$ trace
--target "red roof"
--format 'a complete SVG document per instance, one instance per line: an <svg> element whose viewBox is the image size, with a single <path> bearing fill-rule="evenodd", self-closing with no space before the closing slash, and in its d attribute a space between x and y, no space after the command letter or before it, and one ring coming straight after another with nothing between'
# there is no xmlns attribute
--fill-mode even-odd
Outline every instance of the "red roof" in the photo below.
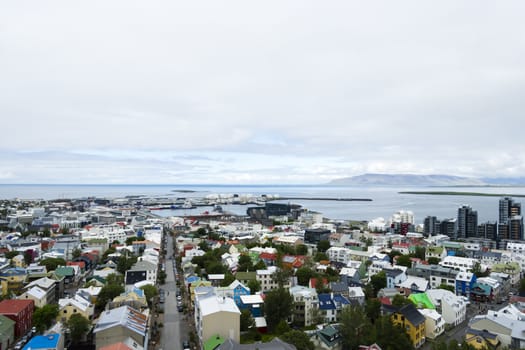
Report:
<svg viewBox="0 0 525 350"><path fill-rule="evenodd" d="M391 305L391 300L387 297L383 297L379 298L379 299L381 303L382 304L387 305Z"/></svg>
<svg viewBox="0 0 525 350"><path fill-rule="evenodd" d="M71 262L67 262L67 266L78 266L83 269L85 269L85 262L83 261L77 261L73 262L69 261Z"/></svg>
<svg viewBox="0 0 525 350"><path fill-rule="evenodd" d="M276 254L264 252L259 255L259 256L261 259L272 260L276 260L277 256Z"/></svg>
<svg viewBox="0 0 525 350"><path fill-rule="evenodd" d="M19 313L30 305L34 308L34 301L30 299L11 299L9 300L3 300L0 304L0 314L6 315L11 314L11 315L15 315Z"/></svg>

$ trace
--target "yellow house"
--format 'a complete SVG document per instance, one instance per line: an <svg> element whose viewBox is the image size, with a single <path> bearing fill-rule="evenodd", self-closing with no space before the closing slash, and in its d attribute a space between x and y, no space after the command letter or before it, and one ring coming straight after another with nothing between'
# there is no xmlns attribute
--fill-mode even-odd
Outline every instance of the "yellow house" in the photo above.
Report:
<svg viewBox="0 0 525 350"><path fill-rule="evenodd" d="M199 281L192 282L190 286L190 298L192 303L194 302L195 292L195 288L204 286L208 286L211 287L212 285L213 284L209 281L203 280L197 280Z"/></svg>
<svg viewBox="0 0 525 350"><path fill-rule="evenodd" d="M80 296L76 295L72 298L65 298L59 300L59 313L57 317L57 321L62 322L68 321L70 317L74 314L80 314L91 321L94 313L94 305L87 300Z"/></svg>
<svg viewBox="0 0 525 350"><path fill-rule="evenodd" d="M393 308L391 311L391 319L394 324L402 326L405 330L409 337L413 345L416 349L422 346L425 342L425 318L415 307L412 303L411 303L398 308L391 306L389 306Z"/></svg>
<svg viewBox="0 0 525 350"><path fill-rule="evenodd" d="M12 262L13 267L17 267L22 268L26 267L25 258L24 260L24 255L20 254L11 259L11 264Z"/></svg>
<svg viewBox="0 0 525 350"><path fill-rule="evenodd" d="M492 350L496 350L500 348L501 344L496 334L491 333L485 330L478 330L470 328L466 330L465 338L465 342L474 348L478 350L487 349Z"/></svg>
<svg viewBox="0 0 525 350"><path fill-rule="evenodd" d="M18 295L21 293L26 282L27 276L24 269L15 268L11 268L0 276L0 283L3 296L8 295L12 293Z"/></svg>
<svg viewBox="0 0 525 350"><path fill-rule="evenodd" d="M145 294L143 290L136 288L135 287L132 291L126 292L114 298L112 302L112 307L119 307L125 305L129 305L137 309L147 308L148 306Z"/></svg>

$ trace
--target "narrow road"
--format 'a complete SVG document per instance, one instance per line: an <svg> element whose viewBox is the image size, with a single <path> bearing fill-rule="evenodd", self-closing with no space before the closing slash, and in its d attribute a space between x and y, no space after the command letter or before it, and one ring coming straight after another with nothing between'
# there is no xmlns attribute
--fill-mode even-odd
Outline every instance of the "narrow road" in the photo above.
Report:
<svg viewBox="0 0 525 350"><path fill-rule="evenodd" d="M183 314L178 312L177 308L176 293L177 288L176 286L173 259L169 259L173 256L173 238L168 234L166 234L167 238L165 267L166 271L166 277L165 284L161 287L165 292L164 314L163 317L164 322L163 327L161 330L161 338L159 348L164 350L181 348L182 341L188 339L189 329L187 322L183 320Z"/></svg>

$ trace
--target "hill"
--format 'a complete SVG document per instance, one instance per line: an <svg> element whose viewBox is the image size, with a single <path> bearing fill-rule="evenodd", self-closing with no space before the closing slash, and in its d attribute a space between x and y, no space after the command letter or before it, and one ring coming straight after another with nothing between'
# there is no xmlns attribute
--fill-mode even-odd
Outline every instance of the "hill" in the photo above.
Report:
<svg viewBox="0 0 525 350"><path fill-rule="evenodd" d="M372 174L366 174L333 180L327 184L331 185L346 186L488 186L492 184L480 179L447 175L426 175L404 174Z"/></svg>

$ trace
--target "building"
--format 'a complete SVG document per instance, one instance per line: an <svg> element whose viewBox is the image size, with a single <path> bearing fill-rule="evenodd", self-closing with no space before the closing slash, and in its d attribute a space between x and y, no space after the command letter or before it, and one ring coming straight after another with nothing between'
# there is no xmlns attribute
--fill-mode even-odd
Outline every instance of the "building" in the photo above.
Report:
<svg viewBox="0 0 525 350"><path fill-rule="evenodd" d="M414 348L420 348L425 342L425 336L426 332L425 325L425 317L417 310L413 304L406 304L399 308L391 305L383 305L384 312L391 315L389 316L394 324L399 325L405 330L409 337Z"/></svg>
<svg viewBox="0 0 525 350"><path fill-rule="evenodd" d="M445 267L438 265L431 265L417 264L407 270L407 275L412 276L419 277L427 279L430 283L430 288L438 288L442 285L447 285L455 288L456 275L460 272L452 268Z"/></svg>
<svg viewBox="0 0 525 350"><path fill-rule="evenodd" d="M476 237L477 233L478 219L477 211L472 210L471 206L465 205L458 208L457 224L457 233L456 238L461 238Z"/></svg>
<svg viewBox="0 0 525 350"><path fill-rule="evenodd" d="M59 300L59 312L57 317L57 321L63 322L67 322L73 314L79 314L89 320L92 320L94 313L94 304L77 294L71 298L64 298Z"/></svg>
<svg viewBox="0 0 525 350"><path fill-rule="evenodd" d="M438 221L436 216L427 216L424 220L424 228L423 233L427 236L433 236L439 234L439 221Z"/></svg>
<svg viewBox="0 0 525 350"><path fill-rule="evenodd" d="M12 347L14 343L15 339L15 321L5 316L0 315L0 349L8 349Z"/></svg>
<svg viewBox="0 0 525 350"><path fill-rule="evenodd" d="M439 336L444 333L445 329L445 322L441 314L439 314L436 310L432 309L420 309L419 311L425 318L425 338L434 340Z"/></svg>
<svg viewBox="0 0 525 350"><path fill-rule="evenodd" d="M323 240L329 241L330 239L331 231L326 229L318 228L316 229L306 229L304 235L304 242L308 244L316 244Z"/></svg>
<svg viewBox="0 0 525 350"><path fill-rule="evenodd" d="M465 321L466 317L466 313L467 305L463 297L457 296L453 293L447 290L443 289L429 289L426 293L438 312L440 312L445 322L446 323L453 326L456 326Z"/></svg>
<svg viewBox="0 0 525 350"><path fill-rule="evenodd" d="M137 310L128 306L123 306L118 308L106 311L102 313L93 331L95 338L96 349L113 344L117 342L123 342L130 338L142 347L146 347L148 343L147 321L148 319L147 315L141 313Z"/></svg>
<svg viewBox="0 0 525 350"><path fill-rule="evenodd" d="M24 300L12 299L10 300L4 300L0 302L0 314L9 318L15 322L15 337L19 337L25 335L32 327L32 319L34 308L34 301L29 299Z"/></svg>
<svg viewBox="0 0 525 350"><path fill-rule="evenodd" d="M514 216L521 215L521 203L517 203L510 197L504 197L499 200L499 223L506 223L510 218Z"/></svg>
<svg viewBox="0 0 525 350"><path fill-rule="evenodd" d="M314 310L317 310L319 306L319 302L317 293L316 289L302 286L295 286L288 289L293 298L294 302L294 308L292 312L292 319L295 324L302 326L311 326L314 322Z"/></svg>
<svg viewBox="0 0 525 350"><path fill-rule="evenodd" d="M477 233L477 237L492 240L497 240L498 238L498 226L497 222L493 221L494 222L488 221L486 222L478 225Z"/></svg>
<svg viewBox="0 0 525 350"><path fill-rule="evenodd" d="M219 335L225 339L231 339L236 342L240 342L240 311L232 298L212 296L204 297L199 296L195 300L195 314L194 312L196 330L201 346L207 340L213 336Z"/></svg>

